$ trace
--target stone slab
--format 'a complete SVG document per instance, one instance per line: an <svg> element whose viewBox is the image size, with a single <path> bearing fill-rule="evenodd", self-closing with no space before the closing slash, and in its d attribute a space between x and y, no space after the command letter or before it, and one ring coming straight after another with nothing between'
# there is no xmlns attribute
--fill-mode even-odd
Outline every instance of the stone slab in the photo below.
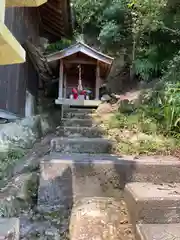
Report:
<svg viewBox="0 0 180 240"><path fill-rule="evenodd" d="M41 163L41 175L39 188L38 199L38 205L41 210L45 212L48 211L55 211L58 209L67 209L71 207L75 203L82 199L89 197L113 197L122 198L122 192L114 186L105 178L105 174L102 168L97 170L90 166L83 165L75 165L70 162L66 161L61 161L45 161Z"/></svg>
<svg viewBox="0 0 180 240"><path fill-rule="evenodd" d="M92 127L94 125L92 120L90 119L80 119L70 118L72 119L63 118L61 121L63 126L69 126L84 127Z"/></svg>
<svg viewBox="0 0 180 240"><path fill-rule="evenodd" d="M86 112L72 111L71 112L65 111L64 114L64 118L69 118L69 119L73 118L80 119L91 119L92 117L92 113L90 112Z"/></svg>
<svg viewBox="0 0 180 240"><path fill-rule="evenodd" d="M123 225L122 221L128 221L125 209L123 204L121 201L110 198L87 198L80 201L77 205L73 207L71 215L70 226L70 239L75 240L84 240L88 239L93 240L93 239L104 240L116 240L123 239L132 240L133 236L131 231L132 227L127 224Z"/></svg>
<svg viewBox="0 0 180 240"><path fill-rule="evenodd" d="M129 211L131 217L132 223L136 223L136 222L152 224L155 223L159 223L163 224L168 223L180 223L180 184L155 184L147 182L134 182L132 183L128 183L125 188L125 192L124 194L125 198Z"/></svg>
<svg viewBox="0 0 180 240"><path fill-rule="evenodd" d="M66 138L60 137L62 138L55 138L51 140L51 151L57 152L68 153L108 153L111 151L112 147L112 142L109 140L101 138L86 138L78 137L70 138Z"/></svg>
<svg viewBox="0 0 180 240"><path fill-rule="evenodd" d="M126 156L122 157L117 155L109 154L98 154L76 153L68 154L51 152L49 156L44 157L42 160L60 164L63 163L67 163L71 165L87 166L92 165L98 170L102 171L109 172L109 174L105 176L118 176L118 182L120 182L122 188L124 188L125 183L132 182L151 182L155 183L160 184L164 182L172 183L174 182L178 182L180 178L180 161L166 157L161 158L153 157L142 157L138 159L131 156Z"/></svg>
<svg viewBox="0 0 180 240"><path fill-rule="evenodd" d="M96 138L96 137L98 138L104 135L105 133L105 131L104 131L98 127L61 127L58 132L59 137L60 136L69 137L81 137Z"/></svg>
<svg viewBox="0 0 180 240"><path fill-rule="evenodd" d="M19 235L20 235L19 231L20 225L19 219L15 218L0 218L0 239L3 240L19 240Z"/></svg>
<svg viewBox="0 0 180 240"><path fill-rule="evenodd" d="M63 112L66 114L67 113L85 113L86 114L95 112L95 109L93 108L83 108L69 107L67 107L67 106L63 108Z"/></svg>
<svg viewBox="0 0 180 240"><path fill-rule="evenodd" d="M136 239L139 240L179 240L180 238L180 224L138 224L136 227Z"/></svg>
<svg viewBox="0 0 180 240"><path fill-rule="evenodd" d="M73 202L73 198L72 177L72 171L70 167L65 163L58 166L57 164L49 163L45 164L41 163L40 170L40 180L38 194L38 209L43 212L53 212L62 209L66 210L67 209L71 209Z"/></svg>
<svg viewBox="0 0 180 240"><path fill-rule="evenodd" d="M61 105L70 106L85 107L90 107L94 108L99 106L101 103L101 101L99 100L78 100L80 99L76 100L72 99L59 98L55 100L55 103Z"/></svg>
<svg viewBox="0 0 180 240"><path fill-rule="evenodd" d="M71 205L75 201L88 197L112 197L120 199L122 198L122 190L126 182L131 181L146 181L148 179L156 182L157 180L156 175L158 174L158 181L162 181L167 177L165 169L171 170L172 167L174 179L179 179L179 167L180 162L174 162L174 166L169 165L168 161L163 163L159 162L155 159L147 164L147 159L143 160L132 160L128 157L124 159L114 155L104 154L78 154L74 153L72 154L50 153L50 155L45 157L44 158L41 163L41 176L39 192L39 205L47 206L46 208L57 205L57 209L61 203L66 202ZM133 168L135 164L137 168Z"/></svg>

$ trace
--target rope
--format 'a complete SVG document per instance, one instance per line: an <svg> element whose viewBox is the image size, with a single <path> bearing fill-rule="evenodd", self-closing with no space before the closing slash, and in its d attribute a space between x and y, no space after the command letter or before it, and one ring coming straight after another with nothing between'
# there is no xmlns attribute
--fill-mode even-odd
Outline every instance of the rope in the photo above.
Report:
<svg viewBox="0 0 180 240"><path fill-rule="evenodd" d="M78 86L78 90L81 91L82 91L83 87L82 89L82 72L81 63L79 66L78 64L79 74Z"/></svg>

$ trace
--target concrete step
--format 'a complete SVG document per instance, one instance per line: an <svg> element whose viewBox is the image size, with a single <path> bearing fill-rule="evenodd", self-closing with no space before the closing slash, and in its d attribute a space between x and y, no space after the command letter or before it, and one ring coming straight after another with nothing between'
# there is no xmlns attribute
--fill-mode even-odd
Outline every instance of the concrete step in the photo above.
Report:
<svg viewBox="0 0 180 240"><path fill-rule="evenodd" d="M132 223L134 224L139 222L144 223L152 224L154 223L158 224L175 223L180 223L180 183L174 184L155 184L147 182L134 182L126 184L124 195L128 208L131 218Z"/></svg>
<svg viewBox="0 0 180 240"><path fill-rule="evenodd" d="M112 142L109 140L102 138L85 138L79 137L69 138L65 138L61 137L63 138L55 138L51 140L51 151L57 152L68 153L108 153L111 151L112 147Z"/></svg>
<svg viewBox="0 0 180 240"><path fill-rule="evenodd" d="M117 156L105 154L76 154L78 153L68 154L52 153L48 156L45 156L41 163L41 172L39 192L38 202L41 207L48 210L52 208L67 208L71 206L73 202L89 197L113 197L118 199L122 199L122 190L126 182L133 181L146 181L147 179L155 182L159 181L160 182L167 179L167 171L165 170L171 171L175 181L180 178L180 170L179 172L180 161L177 162L176 168L165 163L163 164L155 159L152 161L147 162L147 159L141 160L128 158L121 158ZM169 180L172 181L173 177ZM174 160L173 164L176 164Z"/></svg>
<svg viewBox="0 0 180 240"><path fill-rule="evenodd" d="M118 200L111 198L87 198L79 202L72 210L70 224L70 239L76 240L99 239L106 239L110 240L121 239L123 235L123 239L129 240L133 240L132 231L132 227L127 224L123 224L124 222L128 222L127 216L122 202Z"/></svg>
<svg viewBox="0 0 180 240"><path fill-rule="evenodd" d="M93 108L74 108L70 107L72 108L67 107L69 108L64 108L63 111L64 114L71 113L81 113L88 114L89 113L90 114L95 112L97 110Z"/></svg>
<svg viewBox="0 0 180 240"><path fill-rule="evenodd" d="M70 137L83 137L94 138L98 138L104 135L105 134L105 130L101 129L98 127L61 127L59 130L58 134L59 136Z"/></svg>
<svg viewBox="0 0 180 240"><path fill-rule="evenodd" d="M89 112L82 112L75 111L71 112L66 112L63 114L64 118L69 118L69 119L73 118L80 119L92 119L93 113Z"/></svg>
<svg viewBox="0 0 180 240"><path fill-rule="evenodd" d="M113 178L113 174L108 176L109 169L113 167L106 165L106 161L108 164L108 160L102 161L100 160L105 158L108 159L108 157L100 155L98 161L98 156L91 156L87 154L77 154L67 155L51 153L50 156L46 156L40 165L40 180L38 198L38 207L42 212L56 211L60 209L71 209L72 205L78 201L88 197L90 198L97 197L117 197L121 199L122 193L116 185L119 179L114 179L114 182L112 183Z"/></svg>
<svg viewBox="0 0 180 240"><path fill-rule="evenodd" d="M70 119L65 119L64 117L61 121L62 125L64 126L68 126L83 127L91 127L96 124L90 119L76 119L74 118Z"/></svg>
<svg viewBox="0 0 180 240"><path fill-rule="evenodd" d="M46 164L41 163L40 170L40 179L38 193L38 210L41 212L55 212L60 211L66 215L72 207L73 203L73 197L72 199L73 194L72 183L72 172L70 167L61 165L61 169L59 166L57 169L57 165L52 163Z"/></svg>
<svg viewBox="0 0 180 240"><path fill-rule="evenodd" d="M111 176L117 179L117 173L120 177L117 182L121 182L121 187L124 188L124 184L130 182L152 182L156 184L160 184L164 182L171 183L175 182L179 182L180 176L180 162L178 159L167 156L167 157L163 156L163 161L162 156L158 157L147 156L136 158L132 156L125 156L123 157L111 154L98 154L76 153L68 154L51 152L49 156L47 156L48 161L56 162L60 163L64 161L71 165L75 163L78 165L87 166L88 169L92 163L95 168L97 165L96 171L103 170L110 173L105 177Z"/></svg>
<svg viewBox="0 0 180 240"><path fill-rule="evenodd" d="M90 113L92 112L77 112L73 111L75 112L65 112L63 115L63 117L69 119L73 118L78 119L92 119L96 117L100 117L98 116L100 115L95 112Z"/></svg>
<svg viewBox="0 0 180 240"><path fill-rule="evenodd" d="M139 240L179 240L180 238L180 224L138 224L136 227L136 239Z"/></svg>

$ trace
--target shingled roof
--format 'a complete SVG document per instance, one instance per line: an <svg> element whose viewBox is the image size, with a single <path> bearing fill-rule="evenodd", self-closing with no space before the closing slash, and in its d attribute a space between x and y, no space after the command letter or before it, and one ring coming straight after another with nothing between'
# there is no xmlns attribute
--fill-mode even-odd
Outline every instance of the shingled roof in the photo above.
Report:
<svg viewBox="0 0 180 240"><path fill-rule="evenodd" d="M60 51L55 52L46 56L48 62L54 61L60 59L65 58L79 52L81 52L84 54L101 62L103 62L109 65L111 65L114 59L111 57L107 55L102 53L82 42L77 42L76 44L72 45L71 46Z"/></svg>
<svg viewBox="0 0 180 240"><path fill-rule="evenodd" d="M77 43L68 47L60 51L55 52L46 56L48 62L59 61L57 60L68 58L74 55L77 60L77 64L78 62L78 54L80 53L88 57L90 58L88 59L94 59L96 65L98 61L100 65L100 67L103 71L105 76L106 75L107 76L110 70L113 63L114 58L111 57L89 46L82 42L77 42Z"/></svg>
<svg viewBox="0 0 180 240"><path fill-rule="evenodd" d="M72 32L71 15L70 0L48 0L48 2L39 7L40 11L42 28L46 31L59 39L60 38L63 36L67 37L70 36L71 36Z"/></svg>

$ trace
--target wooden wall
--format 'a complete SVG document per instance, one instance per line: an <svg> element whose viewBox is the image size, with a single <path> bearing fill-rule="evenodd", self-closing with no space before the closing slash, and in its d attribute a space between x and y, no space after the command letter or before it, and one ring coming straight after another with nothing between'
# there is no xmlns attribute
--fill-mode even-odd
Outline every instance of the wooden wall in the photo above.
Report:
<svg viewBox="0 0 180 240"><path fill-rule="evenodd" d="M32 95L36 96L38 89L38 77L34 68L27 55L26 63L22 64L11 65L5 66L0 66L0 109L4 109L20 115L24 117L25 111L25 104L26 88L30 91ZM5 21L6 25L10 30L19 42L23 45L27 38L31 37L31 38L35 44L38 43L39 37L39 28L40 20L39 15L38 8L8 8L6 10Z"/></svg>

